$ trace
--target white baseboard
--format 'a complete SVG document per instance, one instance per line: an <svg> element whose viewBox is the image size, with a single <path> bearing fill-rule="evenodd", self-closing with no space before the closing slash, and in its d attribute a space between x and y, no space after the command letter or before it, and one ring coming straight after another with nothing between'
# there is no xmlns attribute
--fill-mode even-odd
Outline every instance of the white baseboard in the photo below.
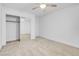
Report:
<svg viewBox="0 0 79 59"><path fill-rule="evenodd" d="M0 51L2 48L2 46L0 46Z"/></svg>
<svg viewBox="0 0 79 59"><path fill-rule="evenodd" d="M62 40L57 40L62 38L51 38L44 36L39 36L45 38L46 39L55 41L61 43L71 46L77 48L79 48L79 45L73 43L72 45L71 43L67 41L62 41L64 40L60 41Z"/></svg>

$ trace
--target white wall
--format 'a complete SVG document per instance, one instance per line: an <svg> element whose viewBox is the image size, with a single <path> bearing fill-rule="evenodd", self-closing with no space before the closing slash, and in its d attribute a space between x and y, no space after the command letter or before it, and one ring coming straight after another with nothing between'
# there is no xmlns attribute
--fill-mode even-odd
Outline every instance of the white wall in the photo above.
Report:
<svg viewBox="0 0 79 59"><path fill-rule="evenodd" d="M40 19L40 36L42 36L49 39L61 42L67 44L77 47L79 47L79 6L71 6L73 7L65 8L63 9L55 12L43 17L43 18Z"/></svg>
<svg viewBox="0 0 79 59"><path fill-rule="evenodd" d="M2 12L1 10L2 14L1 14L2 16L1 21L2 19L1 23L3 24L1 24L2 26L1 30L2 28L2 44L3 46L6 45L6 10L3 6L2 8Z"/></svg>
<svg viewBox="0 0 79 59"><path fill-rule="evenodd" d="M2 45L1 35L2 37L1 33L2 35L1 30L2 27L1 22L1 5L0 8L0 49Z"/></svg>
<svg viewBox="0 0 79 59"><path fill-rule="evenodd" d="M26 18L22 18L20 22L22 23L20 25L21 29L20 27L21 34L32 34L30 33L31 31L31 24L30 19Z"/></svg>
<svg viewBox="0 0 79 59"><path fill-rule="evenodd" d="M40 17L36 16L36 25L35 23L36 27L36 36L39 36L39 18Z"/></svg>

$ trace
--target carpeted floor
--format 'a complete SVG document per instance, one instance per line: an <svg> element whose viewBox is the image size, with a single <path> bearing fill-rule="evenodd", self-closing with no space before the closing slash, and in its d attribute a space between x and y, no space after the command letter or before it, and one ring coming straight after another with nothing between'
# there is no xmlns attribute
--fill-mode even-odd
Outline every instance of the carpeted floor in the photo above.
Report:
<svg viewBox="0 0 79 59"><path fill-rule="evenodd" d="M49 40L39 37L33 40L30 40L27 36L26 38L28 39L23 38L23 39L20 40L22 41L19 41L8 43L7 44L5 47L4 46L0 52L0 55L3 56L79 56L79 49L74 47L69 46L64 44Z"/></svg>

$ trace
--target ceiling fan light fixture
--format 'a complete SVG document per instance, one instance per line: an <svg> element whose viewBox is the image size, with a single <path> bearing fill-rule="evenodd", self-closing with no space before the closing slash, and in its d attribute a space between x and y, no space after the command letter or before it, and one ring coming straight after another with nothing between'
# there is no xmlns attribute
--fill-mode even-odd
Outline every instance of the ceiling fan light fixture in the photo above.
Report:
<svg viewBox="0 0 79 59"><path fill-rule="evenodd" d="M46 7L46 4L40 4L40 8L43 9L47 8Z"/></svg>

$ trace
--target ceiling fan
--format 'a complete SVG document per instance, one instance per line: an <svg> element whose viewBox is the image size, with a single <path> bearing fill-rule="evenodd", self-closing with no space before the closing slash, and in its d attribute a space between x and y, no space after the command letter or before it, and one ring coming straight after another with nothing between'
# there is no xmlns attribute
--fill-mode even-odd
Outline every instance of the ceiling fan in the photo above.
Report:
<svg viewBox="0 0 79 59"><path fill-rule="evenodd" d="M48 7L57 7L57 5L55 4L47 4L41 3L43 4L40 4L32 8L32 10L35 10L39 8L44 9Z"/></svg>

